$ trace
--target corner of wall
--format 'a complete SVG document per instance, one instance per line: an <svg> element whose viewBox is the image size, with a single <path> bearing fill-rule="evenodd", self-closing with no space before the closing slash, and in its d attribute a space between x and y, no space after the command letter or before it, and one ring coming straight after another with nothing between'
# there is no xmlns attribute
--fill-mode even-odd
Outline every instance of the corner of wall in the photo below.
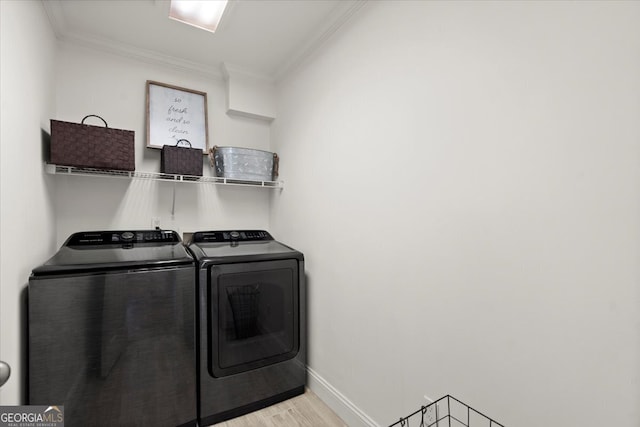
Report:
<svg viewBox="0 0 640 427"><path fill-rule="evenodd" d="M229 114L269 121L273 120L276 116L275 87L271 79L267 77L258 75L230 64L222 63L222 71L226 85L226 101L227 113Z"/></svg>

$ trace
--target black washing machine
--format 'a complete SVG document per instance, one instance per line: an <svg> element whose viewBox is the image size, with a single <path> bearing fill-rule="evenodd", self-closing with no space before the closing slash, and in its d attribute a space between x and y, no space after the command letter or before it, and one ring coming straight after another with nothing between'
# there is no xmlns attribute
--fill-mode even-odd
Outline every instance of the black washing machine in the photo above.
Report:
<svg viewBox="0 0 640 427"><path fill-rule="evenodd" d="M34 405L63 405L66 426L195 426L197 421L196 376L196 293L194 283L194 260L175 232L158 230L81 232L73 234L50 260L34 270L29 280L28 297L28 403Z"/></svg>
<svg viewBox="0 0 640 427"><path fill-rule="evenodd" d="M199 347L198 358L198 417L200 425L209 425L242 415L303 393L306 382L306 293L304 275L304 258L302 253L274 240L268 232L260 230L212 231L195 232L189 247L197 261Z"/></svg>

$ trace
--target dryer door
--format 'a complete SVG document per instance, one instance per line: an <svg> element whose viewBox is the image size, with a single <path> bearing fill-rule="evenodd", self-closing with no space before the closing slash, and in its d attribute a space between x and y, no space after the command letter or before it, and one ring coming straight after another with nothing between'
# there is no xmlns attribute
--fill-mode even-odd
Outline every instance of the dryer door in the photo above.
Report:
<svg viewBox="0 0 640 427"><path fill-rule="evenodd" d="M298 261L294 259L215 265L211 267L209 274L208 299L209 371L215 377L221 377L247 371L280 362L295 357L299 349L299 302Z"/></svg>

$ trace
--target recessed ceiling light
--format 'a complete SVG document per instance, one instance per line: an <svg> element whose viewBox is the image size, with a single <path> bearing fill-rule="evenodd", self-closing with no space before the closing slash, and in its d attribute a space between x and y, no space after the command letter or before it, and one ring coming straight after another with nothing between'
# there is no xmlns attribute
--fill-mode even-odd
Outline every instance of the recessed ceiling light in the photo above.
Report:
<svg viewBox="0 0 640 427"><path fill-rule="evenodd" d="M169 17L175 20L206 30L211 32L215 32L225 10L227 4L227 0L170 0L170 8Z"/></svg>

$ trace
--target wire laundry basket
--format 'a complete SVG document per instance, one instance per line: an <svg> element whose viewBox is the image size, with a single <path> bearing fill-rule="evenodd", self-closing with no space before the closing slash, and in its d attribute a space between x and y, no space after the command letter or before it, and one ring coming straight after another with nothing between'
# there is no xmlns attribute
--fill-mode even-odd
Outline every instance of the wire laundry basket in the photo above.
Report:
<svg viewBox="0 0 640 427"><path fill-rule="evenodd" d="M258 317L259 298L260 296L259 284L228 288L227 290L228 298L232 310L235 334L237 339L243 339L252 337L259 334L257 321Z"/></svg>
<svg viewBox="0 0 640 427"><path fill-rule="evenodd" d="M492 419L448 394L426 406L423 406L418 410L394 423L390 427L398 426L403 427L410 427L412 422L415 427L504 427L504 425Z"/></svg>

